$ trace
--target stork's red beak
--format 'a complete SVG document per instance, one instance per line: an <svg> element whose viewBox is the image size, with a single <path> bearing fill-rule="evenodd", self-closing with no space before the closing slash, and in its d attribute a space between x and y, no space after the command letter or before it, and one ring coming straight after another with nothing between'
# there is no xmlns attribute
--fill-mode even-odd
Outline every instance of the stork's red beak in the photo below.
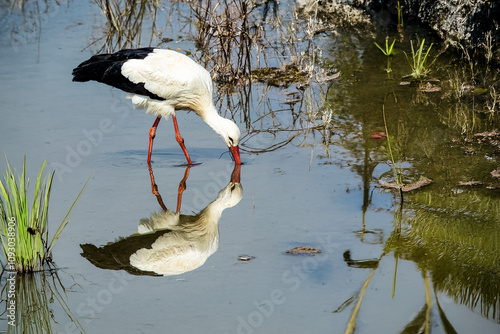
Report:
<svg viewBox="0 0 500 334"><path fill-rule="evenodd" d="M235 164L240 165L241 165L241 161L240 157L239 148L238 146L230 146L229 148L235 162Z"/></svg>

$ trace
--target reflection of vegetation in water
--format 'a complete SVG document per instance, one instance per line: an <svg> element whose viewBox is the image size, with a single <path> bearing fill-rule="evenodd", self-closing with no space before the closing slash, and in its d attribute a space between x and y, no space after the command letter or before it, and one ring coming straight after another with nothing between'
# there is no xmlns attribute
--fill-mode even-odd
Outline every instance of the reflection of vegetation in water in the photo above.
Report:
<svg viewBox="0 0 500 334"><path fill-rule="evenodd" d="M444 93L446 100L449 105L442 117L444 123L453 128L459 129L463 135L470 136L476 133L494 128L490 124L496 125L500 119L500 107L499 103L500 99L500 80L499 82L500 69L495 67L490 63L491 59L487 59L485 64L481 58L468 50L463 49L463 59L451 69L447 75L448 79L445 83L447 88ZM491 49L489 38L492 34L487 34L483 45L487 52Z"/></svg>
<svg viewBox="0 0 500 334"><path fill-rule="evenodd" d="M478 309L483 316L500 322L500 256L498 252L500 241L500 236L497 232L500 227L498 218L500 207L494 199L489 201L479 201L480 197L473 193L455 198L433 197L431 192L419 192L409 195L408 208L404 210L396 210L394 218L395 228L385 243L383 252L379 259L392 252L395 257L395 267L393 286L393 297L395 291L398 259L410 260L416 263L422 272L425 290L425 304L419 313L400 333L430 332L432 306L431 285L433 289L438 313L443 327L450 333L456 332L439 304L438 293L443 293L472 309ZM348 250L343 257L348 266L358 268L373 268L361 288L334 312L340 312L354 302L351 317L346 328L346 333L353 333L361 305L368 286L379 265L373 260L352 260ZM373 267L361 265L374 262Z"/></svg>
<svg viewBox="0 0 500 334"><path fill-rule="evenodd" d="M432 298L430 288L430 280L428 276L425 271L422 271L422 275L424 283L425 295L425 300L426 302L422 308L412 321L405 326L401 333L402 334L424 333L426 334L430 333L431 325Z"/></svg>
<svg viewBox="0 0 500 334"><path fill-rule="evenodd" d="M480 311L483 316L499 321L500 297L500 258L498 251L500 244L499 234L500 206L494 192L479 188L475 189L460 186L458 181L468 174L470 178L477 176L477 171L482 171L483 179L492 179L479 156L473 158L479 162L460 166L461 160L448 148L440 148L435 142L435 136L418 135L425 127L407 128L399 119L409 119L411 124L425 124L414 114L401 113L404 109L398 108L398 118L393 114L394 106L389 104L388 122L395 136L390 140L397 141L398 157L403 159L409 154L419 153L420 159L412 162L414 171L426 170L438 179L439 186L406 195L405 210L399 209L394 211L394 230L385 243L382 257L393 252L395 259L395 270L393 286L393 295L396 288L396 278L398 259L410 260L416 263L423 273L426 296L426 303L417 316L403 329L402 333L411 333L429 328L430 296L429 283L433 287L437 311L443 327L449 333L456 332L439 304L438 293L443 293L453 298L456 302ZM376 141L370 138L368 128L374 129L378 122L375 117L363 113L352 115L348 122L343 122L347 136L337 142L350 149L357 160L353 167L363 178L364 191L363 214L371 201L369 194L370 183L374 181L372 175L377 164L384 161L383 141ZM354 330L365 291L378 267L375 267L360 290L340 307L337 312L354 303L350 320L345 333L350 333ZM494 140L484 133L480 138L486 141ZM435 129L427 126L428 133L436 133ZM355 136L348 130L354 128L358 130ZM414 136L421 142L415 146ZM363 215L363 235L366 229ZM350 257L345 264L352 266ZM363 264L368 261L357 260Z"/></svg>
<svg viewBox="0 0 500 334"><path fill-rule="evenodd" d="M86 333L77 319L72 313L66 301L66 290L62 285L57 273L53 272L48 274L44 273L38 273L31 275L17 275L15 278L15 299L8 298L8 288L10 283L6 284L2 291L3 299L10 303L12 299L15 303L15 322L7 327L7 333L55 333L54 327L58 324L64 324L63 328L67 331L70 327L72 332ZM67 319L56 319L54 309L62 309L67 316Z"/></svg>
<svg viewBox="0 0 500 334"><path fill-rule="evenodd" d="M500 319L500 256L498 251L500 244L500 236L498 232L500 228L500 206L497 199L485 197L473 192L449 196L434 196L429 192L422 192L410 195L410 211L404 216L406 232L400 247L406 255L431 273L434 287L438 291L443 291L457 301L466 305L471 308L479 307L484 316Z"/></svg>
<svg viewBox="0 0 500 334"><path fill-rule="evenodd" d="M251 58L259 55L252 55L252 43L258 43L260 31L255 22L250 20L252 8L250 3L246 1L220 1L204 0L202 1L188 1L189 7L195 18L187 23L194 25L195 30L189 33L197 48L203 55L201 61L207 66L211 67L220 82L238 84L246 81L252 69L252 63Z"/></svg>
<svg viewBox="0 0 500 334"><path fill-rule="evenodd" d="M401 334L426 333L430 333L431 323L432 299L430 285L430 280L425 271L422 271L422 275L424 283L425 295L425 303L418 314L402 329ZM342 311L347 307L354 302L356 302L354 306L350 317L346 327L345 334L351 334L355 332L359 313L363 299L371 280L376 272L378 267L374 267L364 282L360 290L353 295L336 310L332 313L337 313ZM447 319L446 316L439 306L440 317L444 326L448 329L453 328ZM453 333L452 330L446 333ZM386 254L382 254L381 259L384 255Z"/></svg>
<svg viewBox="0 0 500 334"><path fill-rule="evenodd" d="M39 43L42 30L44 25L59 12L59 8L61 1L46 0L42 1L38 0L10 0L0 2L0 39L7 39L10 45L17 53L18 47L30 43Z"/></svg>
<svg viewBox="0 0 500 334"><path fill-rule="evenodd" d="M106 18L106 24L103 29L102 36L94 41L93 44L104 41L98 52L106 51L110 52L125 48L139 47L141 43L143 27L145 17L151 23L149 44L151 44L153 37L157 34L156 21L156 16L159 5L159 1L142 0L138 1L122 0L96 0L96 1Z"/></svg>
<svg viewBox="0 0 500 334"><path fill-rule="evenodd" d="M356 326L357 318L362 301L367 288L376 270L376 268L374 268L369 275L365 281L362 287L357 295L350 298L349 301L353 301L357 299L356 303L353 309L351 317L349 320L345 333L345 334L349 334L354 333L355 328Z"/></svg>

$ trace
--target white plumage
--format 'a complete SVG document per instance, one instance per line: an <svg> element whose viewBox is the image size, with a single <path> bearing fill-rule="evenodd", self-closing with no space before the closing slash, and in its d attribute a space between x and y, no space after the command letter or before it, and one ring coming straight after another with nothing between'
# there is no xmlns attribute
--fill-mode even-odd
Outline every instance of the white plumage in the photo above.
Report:
<svg viewBox="0 0 500 334"><path fill-rule="evenodd" d="M212 97L212 81L209 73L201 66L189 58L177 52L169 50L156 49L144 59L131 59L124 63L121 69L122 75L135 84L144 83L144 88L166 100L160 101L141 95L139 96L147 101L148 112L157 116L167 117L175 113L175 109L180 110L182 109L193 110L201 117L213 112L217 113L214 108L209 107L213 106ZM134 94L131 96L138 96Z"/></svg>
<svg viewBox="0 0 500 334"><path fill-rule="evenodd" d="M135 108L145 109L147 113L155 115L157 118L150 131L150 139L148 155L148 163L150 163L152 144L160 118L172 116L177 139L186 157L188 164L192 164L179 132L175 115L175 110L192 110L199 116L223 138L237 164L241 164L238 145L240 137L240 131L235 123L220 116L213 103L212 80L208 71L190 58L180 53L174 51L151 48L123 50L113 54L107 54L97 55L82 63L73 70L73 81L86 81L93 80L108 84L130 93L129 97Z"/></svg>

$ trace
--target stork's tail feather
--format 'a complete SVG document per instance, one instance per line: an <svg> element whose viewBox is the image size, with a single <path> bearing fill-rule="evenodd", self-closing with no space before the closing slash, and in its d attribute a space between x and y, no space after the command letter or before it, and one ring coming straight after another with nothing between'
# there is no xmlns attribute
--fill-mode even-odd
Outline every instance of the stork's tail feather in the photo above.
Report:
<svg viewBox="0 0 500 334"><path fill-rule="evenodd" d="M84 62L74 69L72 73L74 82L84 82L92 80L103 82L106 73L115 63L111 61L107 60L103 60L95 59L97 57L95 56L85 62Z"/></svg>

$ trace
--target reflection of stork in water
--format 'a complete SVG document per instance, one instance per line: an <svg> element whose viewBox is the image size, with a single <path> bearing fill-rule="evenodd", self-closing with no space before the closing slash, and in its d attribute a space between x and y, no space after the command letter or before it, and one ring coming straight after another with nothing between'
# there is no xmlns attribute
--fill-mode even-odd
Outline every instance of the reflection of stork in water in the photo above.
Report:
<svg viewBox="0 0 500 334"><path fill-rule="evenodd" d="M240 182L240 165L235 165L229 184L220 191L216 199L196 215L186 215L180 214L181 198L189 171L189 166L179 187L177 208L175 212L166 208L157 189L151 169L150 172L152 185L162 209L157 213L152 213L149 219L142 219L138 228L138 233L99 248L90 244L81 245L83 251L82 255L95 265L105 269L123 269L134 274L178 275L198 268L217 250L219 242L219 235L218 224L224 209L235 206L241 200L243 192Z"/></svg>

